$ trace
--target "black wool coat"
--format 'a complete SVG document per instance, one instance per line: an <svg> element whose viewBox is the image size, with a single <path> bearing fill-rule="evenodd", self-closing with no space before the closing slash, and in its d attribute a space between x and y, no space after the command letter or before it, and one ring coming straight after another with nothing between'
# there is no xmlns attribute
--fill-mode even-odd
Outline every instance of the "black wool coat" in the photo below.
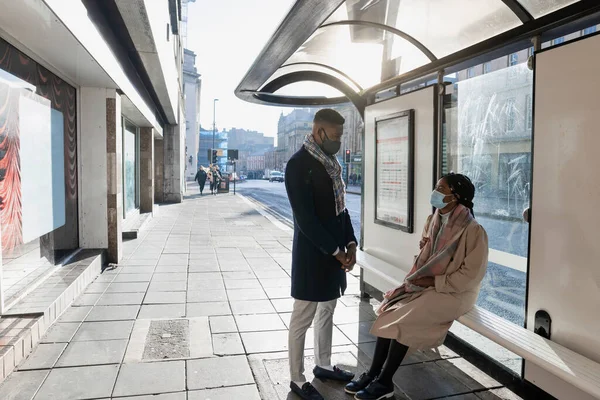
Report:
<svg viewBox="0 0 600 400"><path fill-rule="evenodd" d="M333 189L333 183L324 166L303 147L287 163L285 175L285 185L294 216L294 233L292 255L292 279L291 296L296 299L317 302L330 301L340 297L347 287L346 274L333 254L339 248L342 252L350 242L357 242L347 209L336 217L335 199Z"/></svg>

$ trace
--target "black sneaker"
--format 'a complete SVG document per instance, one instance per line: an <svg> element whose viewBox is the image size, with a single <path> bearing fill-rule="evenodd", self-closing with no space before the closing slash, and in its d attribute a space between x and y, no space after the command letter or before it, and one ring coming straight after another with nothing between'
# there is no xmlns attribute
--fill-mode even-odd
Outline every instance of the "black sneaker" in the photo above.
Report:
<svg viewBox="0 0 600 400"><path fill-rule="evenodd" d="M336 366L333 367L333 371L317 366L313 369L313 373L318 379L325 380L332 380L344 382L349 382L354 378L354 374L350 372L342 370Z"/></svg>
<svg viewBox="0 0 600 400"><path fill-rule="evenodd" d="M353 395L364 389L372 382L374 378L370 376L366 373L361 374L358 380L354 380L349 383L345 386L345 392Z"/></svg>
<svg viewBox="0 0 600 400"><path fill-rule="evenodd" d="M303 384L301 388L294 382L290 382L290 389L300 397L304 400L324 400L320 393L313 387L311 383L307 382Z"/></svg>
<svg viewBox="0 0 600 400"><path fill-rule="evenodd" d="M376 380L374 380L364 389L355 394L355 400L378 400L389 399L394 398L394 385L387 386L380 383Z"/></svg>

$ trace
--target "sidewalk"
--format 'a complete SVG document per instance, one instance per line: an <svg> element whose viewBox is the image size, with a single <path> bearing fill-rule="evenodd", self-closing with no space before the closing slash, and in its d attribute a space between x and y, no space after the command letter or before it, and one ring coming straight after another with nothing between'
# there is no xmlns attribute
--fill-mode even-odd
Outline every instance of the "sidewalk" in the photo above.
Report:
<svg viewBox="0 0 600 400"><path fill-rule="evenodd" d="M291 230L275 225L239 196L230 195L190 197L182 204L161 207L160 213L136 239L125 243L125 260L114 270L109 270L100 275L50 329L36 349L0 387L0 400L66 400L89 399L170 400L297 400L288 390L287 331L293 301L290 297ZM443 347L437 352L416 352L408 357L396 376L397 399L423 399L446 398L474 400L519 399L449 349ZM367 332L375 316L373 303L359 301L359 280L350 274L347 294L338 302L334 320L334 362L360 373L369 362L374 349L374 338ZM326 400L351 399L338 383L314 381ZM312 380L312 334L310 330L307 339L307 377Z"/></svg>

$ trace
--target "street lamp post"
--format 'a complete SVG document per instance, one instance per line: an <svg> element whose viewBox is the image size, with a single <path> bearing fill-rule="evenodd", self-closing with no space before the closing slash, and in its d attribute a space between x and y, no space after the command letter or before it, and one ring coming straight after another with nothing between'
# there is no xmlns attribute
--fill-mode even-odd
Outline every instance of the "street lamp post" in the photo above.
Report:
<svg viewBox="0 0 600 400"><path fill-rule="evenodd" d="M215 148L215 141L216 123L216 102L220 100L216 98L213 101L213 128L212 147L213 151Z"/></svg>

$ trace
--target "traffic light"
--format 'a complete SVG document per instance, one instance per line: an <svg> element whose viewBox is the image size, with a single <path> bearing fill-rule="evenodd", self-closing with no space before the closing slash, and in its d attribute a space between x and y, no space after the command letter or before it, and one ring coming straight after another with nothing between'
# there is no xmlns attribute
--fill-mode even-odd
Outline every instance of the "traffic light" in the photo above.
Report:
<svg viewBox="0 0 600 400"><path fill-rule="evenodd" d="M346 149L345 154L345 163L347 164L351 162L351 151L352 150Z"/></svg>
<svg viewBox="0 0 600 400"><path fill-rule="evenodd" d="M238 160L239 155L239 151L236 149L229 149L228 152L228 156L229 160L234 161L234 160Z"/></svg>
<svg viewBox="0 0 600 400"><path fill-rule="evenodd" d="M218 153L217 150L213 149L212 152L212 158L211 160L212 164L216 164L217 162L217 157Z"/></svg>

